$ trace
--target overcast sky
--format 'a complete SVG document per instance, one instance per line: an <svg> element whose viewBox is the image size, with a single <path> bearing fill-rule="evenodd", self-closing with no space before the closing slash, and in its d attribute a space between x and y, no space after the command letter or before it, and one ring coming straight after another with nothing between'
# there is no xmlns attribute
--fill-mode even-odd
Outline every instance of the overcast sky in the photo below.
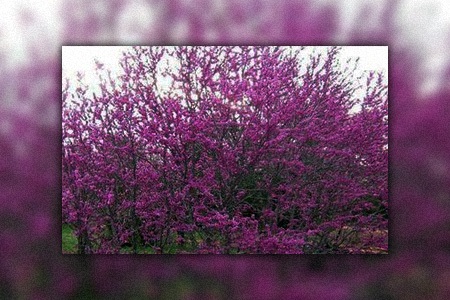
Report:
<svg viewBox="0 0 450 300"><path fill-rule="evenodd" d="M91 72L94 67L94 58L96 58L105 64L105 66L113 71L118 71L119 69L118 62L122 51L126 50L128 46L62 46L62 63L63 71L69 75L77 71ZM345 60L351 57L355 58L360 56L360 67L364 70L382 70L387 71L388 67L388 46L345 46L341 52L341 57Z"/></svg>
<svg viewBox="0 0 450 300"><path fill-rule="evenodd" d="M97 81L95 73L95 66L94 59L97 59L104 64L106 68L111 70L114 75L120 73L119 59L122 52L129 47L123 46L62 46L62 62L63 78L75 78L76 73L80 71L85 74L85 83L89 85L91 84L95 85ZM388 65L388 46L347 46L342 48L341 57L342 64L349 58L360 58L358 71L362 72L370 70L377 71L384 71L387 75ZM325 50L325 47L307 47L307 52L317 49Z"/></svg>

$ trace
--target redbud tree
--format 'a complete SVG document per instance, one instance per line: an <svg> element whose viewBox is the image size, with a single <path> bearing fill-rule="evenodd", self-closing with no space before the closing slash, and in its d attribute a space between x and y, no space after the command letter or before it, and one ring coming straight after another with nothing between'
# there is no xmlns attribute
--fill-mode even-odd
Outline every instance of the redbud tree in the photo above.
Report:
<svg viewBox="0 0 450 300"><path fill-rule="evenodd" d="M123 74L115 78L98 64L99 85L91 90L80 79L74 83L67 81L63 84L62 105L62 204L63 222L71 224L78 239L78 253L122 253L123 247L130 247L133 253L217 253L374 253L387 251L388 189L388 107L386 78L381 74L369 73L362 84L352 78L354 64L340 61L338 47L328 47L326 53L306 55L302 47L212 47L134 47L122 55L121 63Z"/></svg>

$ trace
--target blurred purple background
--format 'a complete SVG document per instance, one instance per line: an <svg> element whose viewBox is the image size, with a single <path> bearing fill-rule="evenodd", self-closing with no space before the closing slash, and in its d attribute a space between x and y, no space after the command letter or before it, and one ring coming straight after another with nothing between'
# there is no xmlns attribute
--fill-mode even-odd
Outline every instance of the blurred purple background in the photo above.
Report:
<svg viewBox="0 0 450 300"><path fill-rule="evenodd" d="M450 72L448 57L450 42L448 12L441 1L262 1L210 0L124 1L115 0L93 1L52 0L45 3L18 1L2 1L0 30L0 299L95 299L99 298L120 299L170 298L195 299L444 299L450 294L450 156L450 92L448 88ZM61 45L85 45L277 44L288 45L389 45L390 139L390 254L382 256L88 256L61 255L61 189L60 185L61 125L60 111L61 75Z"/></svg>

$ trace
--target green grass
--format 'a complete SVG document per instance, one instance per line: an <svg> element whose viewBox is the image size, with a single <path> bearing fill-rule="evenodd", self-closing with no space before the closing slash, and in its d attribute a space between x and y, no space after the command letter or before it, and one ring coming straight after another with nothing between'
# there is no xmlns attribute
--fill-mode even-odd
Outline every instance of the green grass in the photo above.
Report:
<svg viewBox="0 0 450 300"><path fill-rule="evenodd" d="M66 224L62 224L62 250L64 254L73 254L77 253L77 240L73 230L70 225Z"/></svg>
<svg viewBox="0 0 450 300"><path fill-rule="evenodd" d="M164 254L191 253L195 251L199 243L203 242L204 236L201 232L193 232L183 245L177 245L174 241L177 237L177 233L172 233L169 239L169 243L164 247ZM62 224L62 250L63 254L77 254L77 239L74 233L73 225L66 224ZM142 246L137 247L137 254L155 254L155 250L150 246ZM131 246L125 246L119 249L118 253L123 254L134 254L133 250ZM229 254L235 254L239 253L236 249L232 249Z"/></svg>
<svg viewBox="0 0 450 300"><path fill-rule="evenodd" d="M150 247L144 247L141 246L137 247L137 253L135 254L155 254L155 251ZM131 246L127 247L123 247L119 250L119 254L134 254Z"/></svg>

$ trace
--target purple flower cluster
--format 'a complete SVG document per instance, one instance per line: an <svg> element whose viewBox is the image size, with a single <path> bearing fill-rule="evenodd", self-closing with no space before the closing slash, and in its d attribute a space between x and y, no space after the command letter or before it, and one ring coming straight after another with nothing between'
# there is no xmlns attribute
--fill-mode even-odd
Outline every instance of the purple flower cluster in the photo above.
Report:
<svg viewBox="0 0 450 300"><path fill-rule="evenodd" d="M374 253L387 252L387 179L388 167L387 144L388 120L387 88L381 74L369 74L365 94L359 100L355 95L357 86L351 82L348 70L339 67L339 48L331 46L323 57L311 55L306 63L301 61L302 50L298 48L272 47L135 47L123 55L121 62L124 73L120 78L106 80L99 68L101 81L98 94L91 94L81 81L63 86L63 206L63 222L72 225L76 232L79 253L119 253L122 245L131 245L134 251L146 246L158 253ZM164 77L170 86L164 89L159 82ZM164 69L160 68L169 60L176 63ZM356 104L362 108L358 112L352 112Z"/></svg>

